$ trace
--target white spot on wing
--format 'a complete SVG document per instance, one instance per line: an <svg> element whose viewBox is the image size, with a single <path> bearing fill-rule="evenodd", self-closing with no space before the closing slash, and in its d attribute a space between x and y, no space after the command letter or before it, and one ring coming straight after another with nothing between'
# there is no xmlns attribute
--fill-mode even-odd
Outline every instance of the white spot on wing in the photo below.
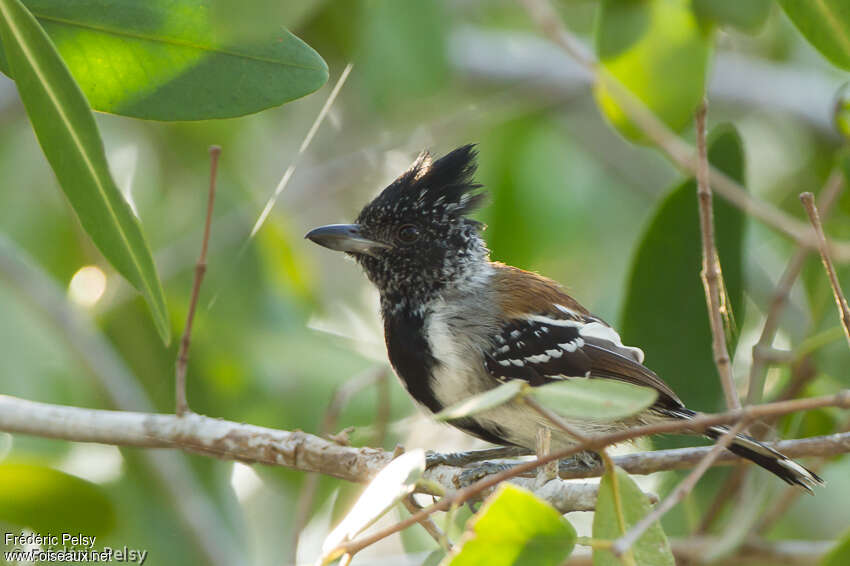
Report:
<svg viewBox="0 0 850 566"><path fill-rule="evenodd" d="M623 346L623 347L631 352L632 356L637 362L642 364L644 360L645 356L644 352L639 348L635 347Z"/></svg>
<svg viewBox="0 0 850 566"><path fill-rule="evenodd" d="M629 356L639 363L642 363L644 359L644 353L640 348L624 346L618 333L611 327L599 322L591 322L582 326L579 330L580 335L586 338L591 338L606 341L611 343L615 350L622 350L624 354Z"/></svg>
<svg viewBox="0 0 850 566"><path fill-rule="evenodd" d="M513 359L509 360L509 362L518 367L522 367L525 365L523 361L520 359Z"/></svg>
<svg viewBox="0 0 850 566"><path fill-rule="evenodd" d="M511 365L511 361L509 360L501 360L498 362L500 366L507 367Z"/></svg>
<svg viewBox="0 0 850 566"><path fill-rule="evenodd" d="M591 338L595 338L608 341L618 345L622 345L620 336L610 327L598 322L591 322L581 326L579 333L584 337Z"/></svg>
<svg viewBox="0 0 850 566"><path fill-rule="evenodd" d="M559 358L563 355L563 351L559 349L550 349L545 352L548 356L549 356L553 358Z"/></svg>
<svg viewBox="0 0 850 566"><path fill-rule="evenodd" d="M534 355L526 357L525 360L532 363L544 363L550 361L550 356L543 354L537 354L539 355Z"/></svg>
<svg viewBox="0 0 850 566"><path fill-rule="evenodd" d="M570 319L556 319L542 315L531 315L525 318L534 321L555 326L568 327L579 327L583 326L583 323L579 321ZM544 331L549 331L543 327Z"/></svg>
<svg viewBox="0 0 850 566"><path fill-rule="evenodd" d="M559 347L568 352L574 352L580 347L584 346L584 339L578 338L570 342L557 344Z"/></svg>

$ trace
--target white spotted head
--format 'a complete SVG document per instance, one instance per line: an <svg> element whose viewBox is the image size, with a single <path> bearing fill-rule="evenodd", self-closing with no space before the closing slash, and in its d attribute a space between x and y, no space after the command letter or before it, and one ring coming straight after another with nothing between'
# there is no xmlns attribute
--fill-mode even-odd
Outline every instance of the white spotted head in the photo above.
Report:
<svg viewBox="0 0 850 566"><path fill-rule="evenodd" d="M485 195L473 181L476 153L473 145L465 145L435 160L426 152L421 154L412 166L362 209L353 225L318 228L306 236L327 247L348 252L360 263L369 278L380 290L384 309L423 305L448 284L462 277L487 261L489 253L480 235L483 225L467 216L481 205Z"/></svg>

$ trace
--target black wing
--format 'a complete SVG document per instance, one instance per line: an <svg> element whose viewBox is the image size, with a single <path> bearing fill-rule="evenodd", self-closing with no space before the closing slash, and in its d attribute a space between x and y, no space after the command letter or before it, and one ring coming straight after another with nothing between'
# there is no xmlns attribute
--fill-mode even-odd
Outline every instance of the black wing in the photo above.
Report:
<svg viewBox="0 0 850 566"><path fill-rule="evenodd" d="M556 318L539 315L507 321L495 338L492 348L485 357L485 367L492 376L499 380L522 379L535 386L572 377L583 377L618 380L655 389L660 394L655 407L661 409L674 409L682 406L681 399L653 372L642 365L643 354L639 349L624 346L616 332L600 319L590 316L577 316L570 312L569 318Z"/></svg>

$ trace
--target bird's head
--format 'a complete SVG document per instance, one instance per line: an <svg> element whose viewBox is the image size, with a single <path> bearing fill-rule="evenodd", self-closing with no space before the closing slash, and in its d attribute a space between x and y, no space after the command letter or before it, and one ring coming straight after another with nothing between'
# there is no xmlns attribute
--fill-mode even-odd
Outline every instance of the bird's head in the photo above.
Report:
<svg viewBox="0 0 850 566"><path fill-rule="evenodd" d="M467 216L482 203L484 195L471 180L476 168L474 145L465 145L434 161L427 152L420 155L412 166L362 209L354 224L322 226L309 232L305 237L332 250L342 251L353 256L380 291L385 308L406 307L412 301L424 304L448 284L470 277L488 258L488 251L480 235L483 225Z"/></svg>

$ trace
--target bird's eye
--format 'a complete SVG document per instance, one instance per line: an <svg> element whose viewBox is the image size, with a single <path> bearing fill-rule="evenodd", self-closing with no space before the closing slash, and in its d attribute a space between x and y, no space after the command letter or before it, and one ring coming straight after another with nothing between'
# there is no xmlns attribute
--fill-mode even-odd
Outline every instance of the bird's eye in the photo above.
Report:
<svg viewBox="0 0 850 566"><path fill-rule="evenodd" d="M415 225L411 224L407 224L402 226L398 229L397 236L399 240L403 243L408 244L412 243L419 239L420 235L419 229Z"/></svg>

